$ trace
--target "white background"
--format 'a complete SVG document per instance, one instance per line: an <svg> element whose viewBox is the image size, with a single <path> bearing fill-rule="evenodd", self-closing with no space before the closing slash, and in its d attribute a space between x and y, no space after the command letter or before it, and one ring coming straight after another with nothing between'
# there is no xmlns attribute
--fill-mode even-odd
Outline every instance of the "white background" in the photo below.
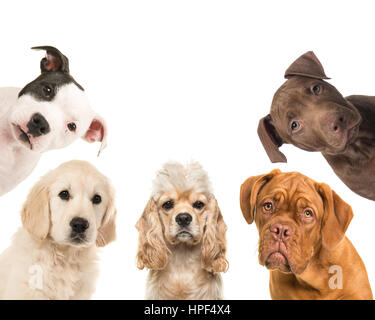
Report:
<svg viewBox="0 0 375 320"><path fill-rule="evenodd" d="M343 94L375 94L375 23L371 1L265 1L261 2L239 1L64 1L2 1L0 7L1 50L0 55L0 86L23 86L39 75L39 62L44 53L28 49L37 45L55 45L70 59L70 72L86 90L93 108L106 118L110 132L108 146L100 157L96 157L99 144L92 145L80 140L67 148L46 153L32 174L16 188L0 199L0 251L8 247L12 235L20 224L19 212L29 190L41 176L64 161L82 159L90 161L111 178L117 190L118 216L118 241L101 250L101 274L94 299L143 299L147 271L138 271L135 262L138 235L134 226L148 200L154 174L166 160L188 161L192 159L200 161L208 172L227 225L229 271L224 275L225 295L227 299L269 299L268 271L259 265L257 259L258 234L255 225L247 226L239 207L239 187L247 177L267 172L277 167L285 171L299 171L318 181L328 183L345 200L352 205L355 215L347 233L365 262L373 288L375 283L375 254L373 246L375 219L375 203L355 195L336 176L320 154L306 152L291 146L283 146L282 150L288 158L288 164L271 165L258 139L256 131L259 119L268 113L273 94L283 82L284 71L298 56L312 49L321 61L330 80Z"/></svg>

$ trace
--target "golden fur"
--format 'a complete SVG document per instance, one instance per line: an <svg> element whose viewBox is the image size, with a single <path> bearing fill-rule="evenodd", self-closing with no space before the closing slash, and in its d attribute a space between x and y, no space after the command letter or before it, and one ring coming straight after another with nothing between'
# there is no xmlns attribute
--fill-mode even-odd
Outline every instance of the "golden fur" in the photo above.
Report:
<svg viewBox="0 0 375 320"><path fill-rule="evenodd" d="M137 264L140 269L147 267L150 271L147 286L146 298L151 299L222 299L222 284L220 272L225 272L229 266L225 256L226 252L226 226L216 200L211 191L211 187L206 173L198 163L193 163L185 167L177 163L167 163L158 174L154 182L154 191L137 225L139 233L139 241L137 257ZM182 227L176 223L176 216L182 213L188 214L193 218L188 227ZM162 205L169 201L173 201L173 208L167 209ZM195 202L200 202L204 204L203 208L194 207Z"/></svg>

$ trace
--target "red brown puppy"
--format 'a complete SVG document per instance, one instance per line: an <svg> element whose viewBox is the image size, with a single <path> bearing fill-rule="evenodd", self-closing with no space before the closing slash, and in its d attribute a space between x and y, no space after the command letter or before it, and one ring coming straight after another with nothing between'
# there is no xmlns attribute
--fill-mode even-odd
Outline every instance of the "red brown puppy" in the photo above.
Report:
<svg viewBox="0 0 375 320"><path fill-rule="evenodd" d="M255 221L260 235L259 244L259 263L270 270L270 291L272 299L369 299L373 298L365 266L356 250L345 234L353 215L351 207L345 202L326 184L317 182L297 172L283 173L277 169L267 174L251 177L241 185L240 201L242 213L249 225Z"/></svg>

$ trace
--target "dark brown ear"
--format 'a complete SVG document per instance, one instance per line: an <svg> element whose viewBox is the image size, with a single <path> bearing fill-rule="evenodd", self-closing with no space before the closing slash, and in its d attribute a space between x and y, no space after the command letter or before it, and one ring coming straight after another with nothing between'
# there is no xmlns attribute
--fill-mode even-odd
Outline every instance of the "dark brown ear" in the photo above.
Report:
<svg viewBox="0 0 375 320"><path fill-rule="evenodd" d="M69 61L67 57L61 53L58 49L51 46L38 46L36 47L32 47L32 49L39 50L45 50L46 52L46 56L40 61L41 73L53 71L54 72L60 72L69 73Z"/></svg>
<svg viewBox="0 0 375 320"><path fill-rule="evenodd" d="M318 59L312 51L308 51L308 52L304 54L292 63L286 71L284 77L288 79L293 76L301 76L318 79L331 79L326 76L322 65Z"/></svg>
<svg viewBox="0 0 375 320"><path fill-rule="evenodd" d="M248 224L251 224L254 220L254 210L256 203L257 196L261 188L276 175L281 173L280 169L275 169L270 172L271 173L251 177L246 180L241 186L240 193L240 205L242 213L244 217Z"/></svg>
<svg viewBox="0 0 375 320"><path fill-rule="evenodd" d="M322 228L321 232L322 238L322 243L324 247L328 249L332 249L336 247L344 237L347 229L353 216L353 212L351 206L345 202L326 184L322 183L319 187L319 191L323 199L324 207L324 215L322 223Z"/></svg>
<svg viewBox="0 0 375 320"><path fill-rule="evenodd" d="M279 147L283 144L283 142L272 122L271 116L269 115L264 117L259 121L258 130L258 135L268 156L272 163L281 162L287 162L285 155L279 151Z"/></svg>

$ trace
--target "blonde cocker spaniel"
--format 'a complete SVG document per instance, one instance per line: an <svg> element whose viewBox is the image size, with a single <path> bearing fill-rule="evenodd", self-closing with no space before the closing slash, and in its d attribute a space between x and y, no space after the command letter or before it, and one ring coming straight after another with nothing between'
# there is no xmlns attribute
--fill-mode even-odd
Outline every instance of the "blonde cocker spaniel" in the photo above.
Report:
<svg viewBox="0 0 375 320"><path fill-rule="evenodd" d="M154 182L152 195L137 225L139 233L139 241L137 257L137 264L140 269L146 268L150 270L147 283L146 294L146 299L223 299L222 282L220 272L225 272L229 266L225 256L226 252L226 226L216 200L212 192L208 176L199 163L195 162L191 163L185 167L178 163L171 162L164 165L163 169L159 171Z"/></svg>
<svg viewBox="0 0 375 320"><path fill-rule="evenodd" d="M114 191L108 179L89 163L82 161L70 161L45 175L32 189L22 210L22 219L23 227L18 230L14 236L11 246L3 252L0 258L0 299L89 299L95 290L98 273L98 247L102 247L115 239L115 220L116 212L114 200Z"/></svg>

